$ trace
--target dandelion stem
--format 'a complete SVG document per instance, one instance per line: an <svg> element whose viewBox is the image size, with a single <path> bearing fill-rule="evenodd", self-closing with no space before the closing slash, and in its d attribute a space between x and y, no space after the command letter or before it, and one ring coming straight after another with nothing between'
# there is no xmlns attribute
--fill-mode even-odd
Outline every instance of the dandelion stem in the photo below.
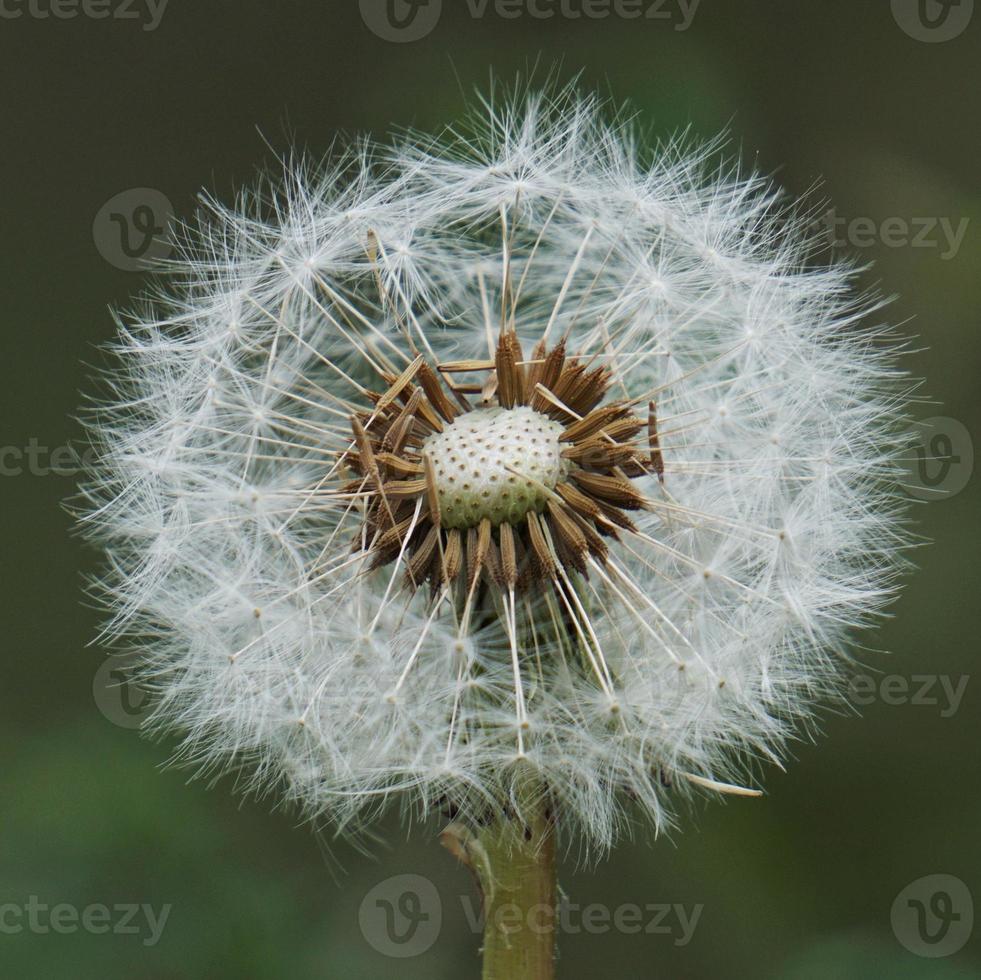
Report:
<svg viewBox="0 0 981 980"><path fill-rule="evenodd" d="M483 980L552 980L555 975L554 967L557 926L555 840L553 820L543 801L525 808L521 816L499 821L480 831L472 848L475 858L473 866L481 885L484 905Z"/></svg>

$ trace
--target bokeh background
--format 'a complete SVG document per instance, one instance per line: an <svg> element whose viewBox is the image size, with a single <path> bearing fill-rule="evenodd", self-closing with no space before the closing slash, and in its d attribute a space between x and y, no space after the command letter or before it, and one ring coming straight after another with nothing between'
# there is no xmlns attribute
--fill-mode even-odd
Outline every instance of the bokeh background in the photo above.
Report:
<svg viewBox="0 0 981 980"><path fill-rule="evenodd" d="M921 453L952 458L911 464L910 483L925 545L893 619L869 642L889 655L867 652L856 691L862 712L827 714L819 744L800 744L788 773L769 772L764 800L704 805L672 839L628 841L595 868L564 867L561 883L572 906L670 905L655 934L573 929L561 939L561 977L955 980L981 976L981 950L968 899L981 900L981 678L974 677L979 643L978 487L969 433L979 433L981 15L970 0L954 3L744 0L642 0L652 17L573 18L580 0L541 20L513 0L501 15L491 0L430 0L403 35L385 19L385 3L353 0L106 2L0 0L0 272L3 628L0 691L0 976L23 978L458 978L478 975L478 938L467 924L472 881L435 842L438 822L406 836L393 821L367 855L317 835L268 801L238 801L229 779L212 788L165 766L169 748L137 737L140 706L134 692L108 681L95 637L99 615L82 601L81 582L98 557L74 537L61 503L75 484L67 446L80 435L73 417L100 345L114 332L110 311L140 289L145 230L166 225L168 209L188 215L202 186L225 198L294 143L321 154L339 133L439 126L457 114L474 87L540 66L630 101L657 136L686 128L708 137L728 126L734 153L837 216L838 252L872 264L863 282L897 297L889 315L917 338L907 367L927 380ZM433 883L443 923L430 945L427 919L408 946L392 943L358 912L371 889L403 873ZM128 930L115 910L107 933L50 908L139 905ZM141 907L166 918L156 937ZM926 910L922 928L908 899Z"/></svg>

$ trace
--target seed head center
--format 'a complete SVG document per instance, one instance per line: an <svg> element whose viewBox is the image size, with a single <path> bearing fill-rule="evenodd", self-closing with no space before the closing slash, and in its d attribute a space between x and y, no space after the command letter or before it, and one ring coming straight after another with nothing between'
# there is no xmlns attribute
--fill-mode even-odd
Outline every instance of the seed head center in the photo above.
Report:
<svg viewBox="0 0 981 980"><path fill-rule="evenodd" d="M560 437L564 426L527 406L478 409L460 416L426 441L422 450L432 461L442 525L448 528L467 528L477 526L483 518L489 518L494 525L519 522L530 510L542 511L548 499L547 489L553 490L568 468L561 455Z"/></svg>

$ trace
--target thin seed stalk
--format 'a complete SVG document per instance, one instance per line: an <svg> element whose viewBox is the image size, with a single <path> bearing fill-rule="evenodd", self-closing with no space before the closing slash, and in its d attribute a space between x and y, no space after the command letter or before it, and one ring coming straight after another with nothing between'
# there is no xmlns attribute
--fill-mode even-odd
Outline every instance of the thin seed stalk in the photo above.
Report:
<svg viewBox="0 0 981 980"><path fill-rule="evenodd" d="M555 975L555 958L557 931L557 893L554 825L544 802L523 812L524 822L518 819L501 820L481 830L478 835L478 850L481 859L473 863L484 894L483 980L552 980Z"/></svg>

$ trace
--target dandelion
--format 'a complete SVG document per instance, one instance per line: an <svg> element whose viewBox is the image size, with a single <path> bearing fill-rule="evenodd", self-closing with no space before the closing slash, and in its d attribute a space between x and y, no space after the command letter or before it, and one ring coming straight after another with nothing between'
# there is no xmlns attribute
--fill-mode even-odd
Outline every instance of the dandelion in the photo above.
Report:
<svg viewBox="0 0 981 980"><path fill-rule="evenodd" d="M415 813L450 812L455 820L443 839L482 875L486 900L554 901L554 838L603 851L636 813L668 828L680 802L696 793L754 795L758 764L775 761L837 683L853 629L869 624L894 594L904 542L895 466L906 396L888 330L870 321L877 304L853 295L849 269L817 266L805 216L784 206L766 179L711 165L718 147L693 149L679 141L645 152L631 124L569 89L482 102L471 123L434 140L411 135L386 148L362 142L328 166L290 163L285 180L260 184L230 208L207 198L168 283L120 326L111 398L94 409L102 459L86 485L88 528L106 542L108 569L100 584L112 611L106 634L139 647L145 681L156 695L153 728L183 732L182 757L209 773L236 770L248 790L272 790L313 817L356 831L394 800ZM505 939L487 930L485 976L550 976L551 939Z"/></svg>

